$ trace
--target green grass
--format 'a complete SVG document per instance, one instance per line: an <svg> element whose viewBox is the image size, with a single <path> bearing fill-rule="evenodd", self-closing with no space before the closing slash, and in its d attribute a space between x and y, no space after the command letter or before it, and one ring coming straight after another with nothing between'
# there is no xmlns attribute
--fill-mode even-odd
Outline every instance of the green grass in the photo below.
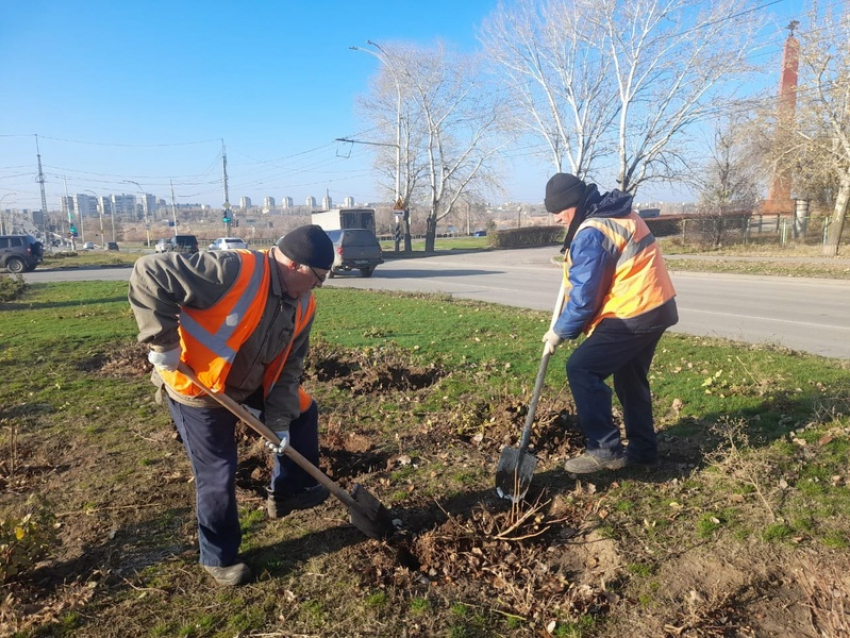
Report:
<svg viewBox="0 0 850 638"><path fill-rule="evenodd" d="M528 616L436 589L360 586L360 573L351 569L351 547L325 547L321 521L306 518L269 522L256 502L239 507L245 545L260 575L257 582L233 595L200 586L193 551L192 491L182 449L155 443L171 427L167 411L152 401L152 387L144 374L121 374L100 368L134 348L136 327L126 300L126 283L33 284L17 299L0 303L0 467L46 465L66 452L61 497L52 501L62 520L100 520L96 545L113 543L108 534L117 529L113 556L144 556L132 569L118 562L102 568L122 575L112 585L98 584L96 599L44 626L44 636L92 632L91 618L106 617L128 636L143 626L145 635L225 636L245 632L344 635L357 631L382 635L383 628L415 623L439 636L530 635ZM655 411L662 446L674 459L659 474L592 478L583 492L570 485L560 497L567 506L586 513L599 538L615 543L624 560L620 580L610 586L625 591L622 599L654 611L663 604L663 559L708 545L744 547L757 538L771 547L847 553L850 542L850 492L845 465L850 446L850 363L802 354L671 334L663 337L652 370ZM466 439L486 431L495 405L527 403L539 361L539 339L548 322L548 312L527 311L436 296L328 289L317 291L318 309L312 344L325 358L354 351L364 366L397 362L409 370L436 370L440 374L426 390L356 396L331 382L317 387L314 395L344 435L354 422L380 452L410 455L412 463L383 468L384 458L368 479L390 506L414 495L436 503L491 488L495 451L468 464L470 444L455 440L428 459L414 445L435 423ZM554 636L599 636L606 624L589 615L558 616ZM569 404L562 363L575 344L566 344L547 373L545 393L552 404ZM119 464L89 468L72 484L64 484L64 471L85 460L87 450L102 450ZM116 494L127 494L141 504L131 523L120 519L126 510L112 508ZM25 504L25 491L0 494L0 518ZM378 558L384 550L377 543L358 550ZM561 484L564 476L548 469L549 481ZM301 556L315 542L322 550ZM184 477L165 479L182 467ZM42 456L14 457L23 450ZM50 485L48 476L33 489Z"/></svg>

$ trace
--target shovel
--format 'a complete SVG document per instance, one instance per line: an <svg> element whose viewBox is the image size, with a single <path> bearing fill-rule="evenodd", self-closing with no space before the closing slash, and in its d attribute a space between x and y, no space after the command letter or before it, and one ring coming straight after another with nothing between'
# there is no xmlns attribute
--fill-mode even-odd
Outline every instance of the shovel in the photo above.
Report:
<svg viewBox="0 0 850 638"><path fill-rule="evenodd" d="M380 501L359 484L355 484L350 495L291 446L287 446L283 453L301 468L326 488L349 509L350 522L367 536L374 539L382 539L392 535L395 531L390 514ZM193 370L181 362L177 369L188 378L198 387L266 439L275 445L279 445L281 440L272 430L245 408L224 393L217 393L206 387L197 377Z"/></svg>
<svg viewBox="0 0 850 638"><path fill-rule="evenodd" d="M528 491L538 458L527 452L538 401L544 382L550 356L547 343L544 347L524 427L518 448L505 447L502 451L496 473L496 487L499 497L508 499L515 503L519 502ZM550 329L554 324L560 315L565 295L565 287L562 281L550 323Z"/></svg>

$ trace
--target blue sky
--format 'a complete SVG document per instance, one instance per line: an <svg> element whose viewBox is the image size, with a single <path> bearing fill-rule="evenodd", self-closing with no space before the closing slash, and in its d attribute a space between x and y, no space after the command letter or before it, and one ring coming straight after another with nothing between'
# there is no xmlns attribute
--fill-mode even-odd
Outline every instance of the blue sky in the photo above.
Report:
<svg viewBox="0 0 850 638"><path fill-rule="evenodd" d="M476 49L477 26L497 5L496 0L431 0L424 2L393 0L306 1L54 0L3 0L0 4L0 201L4 208L41 208L36 173L36 133L45 175L48 209L57 209L67 181L67 192L138 193L137 181L145 191L170 201L171 182L178 203L198 202L218 206L222 203L221 144L226 143L230 201L236 204L244 194L260 205L264 196L291 196L299 204L310 194L320 200L328 190L336 203L350 195L360 202L387 199L373 176L370 147L339 144L334 138L355 136L366 126L356 118L355 105L379 65L374 57L348 49L353 45L407 41L427 44L439 38L467 50ZM549 166L524 164L516 167L506 185L510 200L540 202ZM766 21L764 36L778 43L766 54L776 56L783 38L781 27L805 5L804 0L784 0L770 7L774 20ZM656 194L668 199L684 198L669 191Z"/></svg>

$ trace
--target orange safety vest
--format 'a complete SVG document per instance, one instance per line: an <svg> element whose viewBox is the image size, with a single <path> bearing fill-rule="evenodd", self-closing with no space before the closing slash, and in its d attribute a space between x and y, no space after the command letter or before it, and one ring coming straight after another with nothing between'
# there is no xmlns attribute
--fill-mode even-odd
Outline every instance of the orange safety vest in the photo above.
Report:
<svg viewBox="0 0 850 638"><path fill-rule="evenodd" d="M181 360L193 369L202 383L215 392L224 392L226 381L237 352L253 332L259 323L265 308L271 279L266 251L260 252L238 249L242 263L237 279L224 296L210 308L200 309L181 306L178 331L181 347ZM292 339L283 351L266 367L263 378L264 397L268 394L283 369L295 339L309 323L315 313L315 299L312 293L301 298L296 310L295 325ZM204 392L180 372L160 371L160 376L174 391L187 396L196 396ZM306 391L299 387L299 404L302 412L308 408L312 399Z"/></svg>
<svg viewBox="0 0 850 638"><path fill-rule="evenodd" d="M655 239L645 222L635 212L624 217L608 218L589 218L580 224L577 233L586 228L595 228L609 240L603 244L616 260L615 273L610 287L596 316L585 329L585 334L589 336L600 322L607 317L625 319L635 317L661 306L675 296L675 291ZM564 271L565 286L569 287L568 274L572 261L568 250Z"/></svg>

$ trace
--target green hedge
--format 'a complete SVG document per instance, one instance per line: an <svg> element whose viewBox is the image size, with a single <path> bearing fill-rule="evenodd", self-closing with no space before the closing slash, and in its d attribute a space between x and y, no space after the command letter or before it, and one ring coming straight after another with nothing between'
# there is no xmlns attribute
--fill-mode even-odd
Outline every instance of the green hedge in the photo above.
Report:
<svg viewBox="0 0 850 638"><path fill-rule="evenodd" d="M561 244L564 238L565 228L561 226L534 226L530 227L496 231L488 234L490 247L505 249L539 247Z"/></svg>

